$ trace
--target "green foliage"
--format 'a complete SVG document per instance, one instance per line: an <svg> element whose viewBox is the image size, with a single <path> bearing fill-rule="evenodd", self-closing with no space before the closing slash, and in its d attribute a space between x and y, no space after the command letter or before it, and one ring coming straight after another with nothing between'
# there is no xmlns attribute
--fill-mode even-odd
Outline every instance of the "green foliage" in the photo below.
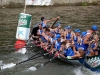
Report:
<svg viewBox="0 0 100 75"><path fill-rule="evenodd" d="M86 2L82 2L82 6L88 6L88 3Z"/></svg>

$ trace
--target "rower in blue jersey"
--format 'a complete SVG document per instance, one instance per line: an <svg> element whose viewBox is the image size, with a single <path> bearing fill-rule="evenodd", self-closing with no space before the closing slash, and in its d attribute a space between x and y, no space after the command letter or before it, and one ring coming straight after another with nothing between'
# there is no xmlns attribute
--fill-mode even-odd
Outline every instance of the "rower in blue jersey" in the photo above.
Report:
<svg viewBox="0 0 100 75"><path fill-rule="evenodd" d="M78 48L77 48L80 54L79 58L80 57L82 57L86 54L84 53L88 53L87 47L89 47L84 44L84 40L87 34L87 32L82 32L81 34L81 38Z"/></svg>
<svg viewBox="0 0 100 75"><path fill-rule="evenodd" d="M87 31L83 38L82 37L82 42L80 48L78 50L80 53L80 57L83 57L85 54L86 53L88 52L88 48L89 50L93 41L91 40L92 36L91 35L97 30L97 26L95 25L93 25L91 29Z"/></svg>
<svg viewBox="0 0 100 75"><path fill-rule="evenodd" d="M71 26L67 26L66 29L66 30L64 34L65 39L68 40L72 40L73 36L72 27Z"/></svg>
<svg viewBox="0 0 100 75"><path fill-rule="evenodd" d="M56 34L61 34L62 32L61 23L59 22L57 22L55 30L54 30Z"/></svg>
<svg viewBox="0 0 100 75"><path fill-rule="evenodd" d="M47 23L54 21L60 18L59 15L57 18L53 18L49 20L46 20L45 17L41 17L41 21L42 27L47 27Z"/></svg>
<svg viewBox="0 0 100 75"><path fill-rule="evenodd" d="M43 27L42 29L42 25L39 25L39 28L37 34L40 38L39 39L40 41L47 42L45 38L43 36L42 37L43 33L45 33L48 28L47 27Z"/></svg>
<svg viewBox="0 0 100 75"><path fill-rule="evenodd" d="M62 35L58 34L56 36L55 46L53 47L57 50L60 50L61 44L61 36Z"/></svg>
<svg viewBox="0 0 100 75"><path fill-rule="evenodd" d="M61 57L69 59L78 58L80 54L79 53L79 52L75 50L75 46L70 43L72 42L66 43L67 42L62 42L61 44L60 53L61 51L60 55ZM67 44L67 48L66 46ZM68 46L68 44L69 44L69 45Z"/></svg>
<svg viewBox="0 0 100 75"><path fill-rule="evenodd" d="M90 46L92 47L89 49L90 54L89 55L89 56L93 56L98 55L98 48L99 42L98 44L99 38L97 34L93 36L93 40L91 41L93 41Z"/></svg>
<svg viewBox="0 0 100 75"><path fill-rule="evenodd" d="M50 37L50 43L53 44L56 39L56 35L54 31L51 31L51 36L50 34L51 39Z"/></svg>
<svg viewBox="0 0 100 75"><path fill-rule="evenodd" d="M42 41L46 42L49 41L50 35L50 29L46 28L45 32L42 33L42 35L44 39Z"/></svg>
<svg viewBox="0 0 100 75"><path fill-rule="evenodd" d="M51 52L53 53L55 51L59 51L61 46L61 35L60 34L56 34L55 40L56 39L52 45L51 48Z"/></svg>
<svg viewBox="0 0 100 75"><path fill-rule="evenodd" d="M42 33L41 44L41 45L43 48L47 48L48 43L49 45L50 33L50 29L46 28L45 32Z"/></svg>
<svg viewBox="0 0 100 75"><path fill-rule="evenodd" d="M80 39L81 41L80 31L81 33L80 29L75 29L74 33L75 32L73 39L74 43L74 44L76 48L76 50L78 50Z"/></svg>

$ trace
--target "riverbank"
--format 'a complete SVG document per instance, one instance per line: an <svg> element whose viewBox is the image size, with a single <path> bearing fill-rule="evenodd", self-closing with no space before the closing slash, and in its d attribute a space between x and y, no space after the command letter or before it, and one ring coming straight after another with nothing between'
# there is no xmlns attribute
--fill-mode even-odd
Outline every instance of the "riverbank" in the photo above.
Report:
<svg viewBox="0 0 100 75"><path fill-rule="evenodd" d="M44 0L37 0L39 1L35 0L26 0L27 7L28 6L85 6L96 5L100 5L100 0L60 0L62 1L58 0L46 0L48 1ZM12 0L14 1L10 0L0 0L0 7L4 8L7 7L23 7L25 4L25 0Z"/></svg>

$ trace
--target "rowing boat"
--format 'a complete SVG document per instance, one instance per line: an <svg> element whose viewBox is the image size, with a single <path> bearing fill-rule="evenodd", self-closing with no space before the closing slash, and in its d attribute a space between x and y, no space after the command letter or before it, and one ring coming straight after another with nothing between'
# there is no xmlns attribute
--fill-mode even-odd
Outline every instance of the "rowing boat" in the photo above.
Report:
<svg viewBox="0 0 100 75"><path fill-rule="evenodd" d="M97 72L100 72L100 55L97 55L97 56L86 57L86 60L84 56L83 58L76 58L76 59L67 59L67 58L56 57L59 59L63 61L68 62L69 61L72 60L73 62L76 60L79 61L79 63L83 64L85 67L91 70L91 71L97 71ZM36 33L37 30L38 30L38 28L37 25L33 28L33 34ZM52 55L53 57L54 55ZM51 55L51 54L50 54ZM84 63L84 64L83 64Z"/></svg>

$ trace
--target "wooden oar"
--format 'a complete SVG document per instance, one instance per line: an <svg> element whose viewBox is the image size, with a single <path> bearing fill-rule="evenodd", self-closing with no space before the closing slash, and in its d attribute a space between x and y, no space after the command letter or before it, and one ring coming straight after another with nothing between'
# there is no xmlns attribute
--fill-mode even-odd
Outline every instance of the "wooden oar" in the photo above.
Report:
<svg viewBox="0 0 100 75"><path fill-rule="evenodd" d="M34 57L42 52L38 52L38 53L32 56L26 60L23 61L16 64L17 65L18 65L25 62L38 58L46 55L50 53L46 53L42 55L40 55L36 57Z"/></svg>
<svg viewBox="0 0 100 75"><path fill-rule="evenodd" d="M53 27L59 19L59 18L52 24L51 28L53 28Z"/></svg>
<svg viewBox="0 0 100 75"><path fill-rule="evenodd" d="M11 68L15 66L23 63L37 58L44 56L50 53L46 53L42 55L36 56L41 53L39 51L38 53L32 56L26 60L20 62L15 64L13 63L9 64L9 66L7 65L8 66L5 65L1 66L1 69Z"/></svg>
<svg viewBox="0 0 100 75"><path fill-rule="evenodd" d="M57 57L59 56L57 55L54 56L54 57L50 59L46 62L42 65L44 66L53 60Z"/></svg>
<svg viewBox="0 0 100 75"><path fill-rule="evenodd" d="M22 61L18 63L15 64L18 65L31 60L35 59L41 56L37 56L37 55L41 53L42 52L39 52L37 53L26 60ZM36 55L37 57L35 57Z"/></svg>

